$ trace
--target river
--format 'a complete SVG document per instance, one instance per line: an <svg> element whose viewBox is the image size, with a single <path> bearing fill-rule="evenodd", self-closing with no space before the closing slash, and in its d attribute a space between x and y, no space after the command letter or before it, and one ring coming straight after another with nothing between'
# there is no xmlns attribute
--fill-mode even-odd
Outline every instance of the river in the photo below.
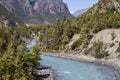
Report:
<svg viewBox="0 0 120 80"><path fill-rule="evenodd" d="M55 57L42 55L43 56L41 56L43 60L39 62L41 62L41 65L43 65L47 66L52 67L53 71L54 69L57 74L56 80L116 80L116 75L114 74L117 74L117 71L116 71L112 68L108 66L98 64L92 63L82 62L74 60L67 59Z"/></svg>
<svg viewBox="0 0 120 80"><path fill-rule="evenodd" d="M116 74L118 74L116 70L108 66L98 64L94 63L81 62L79 61L67 59L55 57L42 55L41 54L42 60L40 61L41 65L42 65L50 67L52 67L52 68L55 72L57 75L56 80L116 80L117 76L116 78ZM32 48L35 45L36 41L37 40L34 40L29 43L27 45L28 48Z"/></svg>

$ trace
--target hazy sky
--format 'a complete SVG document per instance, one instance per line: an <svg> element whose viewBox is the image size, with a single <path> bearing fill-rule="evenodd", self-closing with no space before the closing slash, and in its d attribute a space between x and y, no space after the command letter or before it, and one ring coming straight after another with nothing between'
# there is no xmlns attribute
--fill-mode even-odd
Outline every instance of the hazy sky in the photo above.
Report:
<svg viewBox="0 0 120 80"><path fill-rule="evenodd" d="M99 0L63 0L68 6L68 7L70 11L70 12L74 12L81 9L85 9L90 7L97 3Z"/></svg>

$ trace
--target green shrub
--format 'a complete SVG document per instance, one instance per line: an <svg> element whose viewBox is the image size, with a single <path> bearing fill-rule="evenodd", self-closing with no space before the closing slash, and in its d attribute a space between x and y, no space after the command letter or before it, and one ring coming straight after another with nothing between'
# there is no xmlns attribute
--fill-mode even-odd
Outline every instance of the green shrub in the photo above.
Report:
<svg viewBox="0 0 120 80"><path fill-rule="evenodd" d="M102 50L102 51L99 52L94 55L96 59L97 58L99 59L102 58L107 58L105 57L109 56L109 52L107 51Z"/></svg>
<svg viewBox="0 0 120 80"><path fill-rule="evenodd" d="M109 52L104 50L103 49L103 42L99 41L95 43L94 42L93 48L94 46L94 50L95 52L94 57L100 59L100 58L104 58L108 56L109 56Z"/></svg>
<svg viewBox="0 0 120 80"><path fill-rule="evenodd" d="M71 49L74 49L80 46L81 45L83 45L81 44L86 42L87 43L86 37L85 39L83 35L81 35L79 39L72 44Z"/></svg>
<svg viewBox="0 0 120 80"><path fill-rule="evenodd" d="M73 43L71 47L72 50L76 48L80 45L82 44L82 40L80 39L79 39Z"/></svg>

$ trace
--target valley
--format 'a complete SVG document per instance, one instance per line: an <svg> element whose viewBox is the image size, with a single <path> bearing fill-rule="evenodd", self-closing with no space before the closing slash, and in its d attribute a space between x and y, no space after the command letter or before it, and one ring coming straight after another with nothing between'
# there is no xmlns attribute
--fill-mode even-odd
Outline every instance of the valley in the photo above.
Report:
<svg viewBox="0 0 120 80"><path fill-rule="evenodd" d="M47 63L44 64L44 60L48 60L46 58L50 59L51 62L50 66L51 65L55 63L57 64L49 67L53 67L57 65L61 68L64 66L64 68L66 63L60 64L58 64L62 62L63 58L71 59L80 61L87 62L95 63L103 64L113 68L118 71L118 74L120 74L120 18L120 1L118 0L99 0L98 3L94 4L92 7L84 9L77 13L77 16L72 15L69 10L69 8L66 3L65 3L61 0L25 0L21 1L17 0L8 0L10 1L5 0L1 0L0 3L0 80L36 80L36 75L39 75L35 72L38 68L42 66L41 63L47 66ZM32 42L32 47L26 46L27 43L31 42L35 39L37 39L38 40L33 43ZM59 58L55 60L51 61L52 58L56 58L56 57L60 57L60 60ZM110 80L115 80L119 78L119 76L115 77L114 78ZM70 66L74 65L71 60L67 60L68 62L71 61L71 65ZM64 75L65 80L68 80L67 74L65 77ZM92 75L94 77L93 80L98 80L98 77L96 78ZM79 77L75 79L75 80L79 80L81 78ZM77 67L79 69L80 65L77 66L77 63L75 67ZM71 80L74 80L75 77L71 77ZM100 80L108 80L108 77L107 79L103 79L101 78ZM108 72L110 71L112 73L111 68ZM77 71L76 75L79 74ZM101 74L97 74L99 75L102 77ZM63 79L60 78L60 80L64 80ZM60 68L55 68L55 69L59 69ZM83 80L87 80L85 79L83 78ZM94 74L94 71L90 71L93 72ZM42 60L43 57L43 62Z"/></svg>

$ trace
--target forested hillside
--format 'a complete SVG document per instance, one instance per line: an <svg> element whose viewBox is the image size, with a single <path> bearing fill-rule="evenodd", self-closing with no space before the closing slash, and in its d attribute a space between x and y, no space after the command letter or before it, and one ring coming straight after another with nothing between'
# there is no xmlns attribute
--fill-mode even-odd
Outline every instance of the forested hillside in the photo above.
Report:
<svg viewBox="0 0 120 80"><path fill-rule="evenodd" d="M96 33L104 29L115 28L120 28L120 1L118 0L100 0L100 1L86 12L86 13L79 17L75 19L71 19L71 20L66 18L62 21L60 21L55 25L47 26L41 31L42 33L40 37L41 43L40 41L41 49L42 49L46 51L58 51L65 50L63 51L76 50L78 48L82 47L82 49L85 48L87 48L90 42L90 41ZM80 34L80 38L72 44L71 48L69 49L67 46L71 39L74 34ZM99 46L103 44L100 42L96 42L96 46L98 43L98 47ZM108 54L109 53L105 52L106 56L108 56ZM79 48L78 50L80 50Z"/></svg>

